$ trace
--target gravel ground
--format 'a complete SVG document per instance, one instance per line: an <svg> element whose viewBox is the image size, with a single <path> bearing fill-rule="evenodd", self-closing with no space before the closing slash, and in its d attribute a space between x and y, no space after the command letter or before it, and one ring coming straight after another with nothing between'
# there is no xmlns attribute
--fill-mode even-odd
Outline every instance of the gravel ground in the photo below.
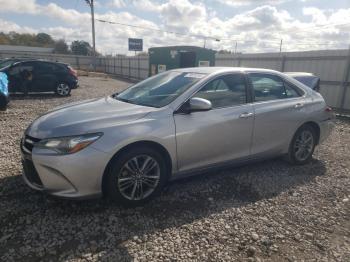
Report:
<svg viewBox="0 0 350 262"><path fill-rule="evenodd" d="M19 148L19 140L26 126L39 115L56 106L68 102L107 95L129 85L123 81L81 77L81 87L73 92L70 98L58 98L52 95L23 97L19 95L13 99L7 112L0 112L0 261L304 261L350 261L350 122L339 121L335 130L329 139L316 150L314 160L306 166L291 166L279 159L261 162L242 167L229 169L213 174L207 174L171 183L160 197L143 207L127 209L118 206L107 200L71 201L54 198L32 190L22 182Z"/></svg>

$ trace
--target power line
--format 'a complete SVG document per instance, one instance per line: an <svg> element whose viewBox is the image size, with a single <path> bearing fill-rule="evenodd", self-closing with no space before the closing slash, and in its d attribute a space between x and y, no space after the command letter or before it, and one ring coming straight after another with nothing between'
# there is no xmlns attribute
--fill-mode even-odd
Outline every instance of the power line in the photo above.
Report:
<svg viewBox="0 0 350 262"><path fill-rule="evenodd" d="M94 10L94 0L85 0L85 1L89 6L91 10L91 14L92 30L92 36L93 54L93 65L95 72L96 70L96 53L95 36L95 27Z"/></svg>
<svg viewBox="0 0 350 262"><path fill-rule="evenodd" d="M147 30L183 36L191 37L200 38L204 40L204 48L207 39L212 39L216 41L229 41L236 42L236 47L238 42L241 42L245 44L256 43L268 43L280 46L281 51L283 41L285 44L285 39L282 37L268 37L272 40L265 39L249 40L234 38L219 38L210 36L193 34L176 32L176 31L163 30L158 28L144 26L138 25L128 24L119 22L111 21L100 19L95 19L102 23L106 23L116 25L118 25ZM291 45L298 46L308 46L308 45L312 46L316 45L321 46L331 46L337 43L328 43L320 42L318 43L313 41L311 42L302 42L293 40L291 41L297 42ZM299 29L300 32L314 28L326 27L333 26L342 26L350 24L350 23L343 23L341 24L335 23L331 24L317 26L301 29Z"/></svg>
<svg viewBox="0 0 350 262"><path fill-rule="evenodd" d="M191 34L187 33L182 33L174 31L165 30L157 28L138 25L128 24L119 22L111 21L100 19L95 19L98 21L103 23L107 23L116 25L120 25L135 28L150 30L165 33L173 34L178 35L187 36L205 39L210 39L224 41L242 41L247 42L246 40L234 38L225 38L215 37L204 35ZM328 27L333 26L339 26L350 25L350 23L334 23L330 24L316 26L300 29L287 29L290 30L305 31L316 28ZM280 41L281 37L270 37L270 39L275 39ZM271 41L273 40L264 40L266 42ZM279 31L283 31L281 30L276 30Z"/></svg>
<svg viewBox="0 0 350 262"><path fill-rule="evenodd" d="M103 23L107 23L116 25L120 25L134 28L138 28L143 29L155 31L159 32L172 34L177 35L187 36L205 39L221 40L220 39L213 37L204 35L200 35L184 33L180 33L180 32L164 30L156 28L148 27L137 25L128 24L117 22L104 20L100 19L95 19L98 21Z"/></svg>
<svg viewBox="0 0 350 262"><path fill-rule="evenodd" d="M295 32L301 32L308 31L312 29L318 28L322 28L334 26L343 26L350 25L350 23L349 22L345 23L333 23L322 25L315 26L298 29L300 28L297 28L291 29L293 28L288 29L284 29L276 30L278 32L287 31L288 33L292 31ZM244 41L243 39L239 39L232 37L234 38L220 38L221 41ZM282 37L268 37L271 39L275 39L280 41ZM271 40L263 40L266 42L270 41L273 42L275 41Z"/></svg>

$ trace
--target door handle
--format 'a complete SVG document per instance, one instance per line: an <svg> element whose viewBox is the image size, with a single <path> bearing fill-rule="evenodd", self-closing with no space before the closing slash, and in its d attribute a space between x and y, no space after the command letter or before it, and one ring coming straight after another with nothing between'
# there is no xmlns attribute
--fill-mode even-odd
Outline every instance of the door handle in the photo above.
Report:
<svg viewBox="0 0 350 262"><path fill-rule="evenodd" d="M238 117L241 118L248 118L253 116L253 113L249 112L251 113L246 112L244 113L243 113Z"/></svg>
<svg viewBox="0 0 350 262"><path fill-rule="evenodd" d="M301 108L305 105L302 103L298 103L293 107L296 108Z"/></svg>

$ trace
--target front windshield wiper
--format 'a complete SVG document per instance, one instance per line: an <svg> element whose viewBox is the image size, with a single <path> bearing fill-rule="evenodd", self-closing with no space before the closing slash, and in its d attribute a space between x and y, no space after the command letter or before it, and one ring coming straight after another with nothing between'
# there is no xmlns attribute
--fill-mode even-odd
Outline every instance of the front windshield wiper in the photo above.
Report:
<svg viewBox="0 0 350 262"><path fill-rule="evenodd" d="M113 98L120 101L133 104L137 105L150 107L159 108L159 106L152 105L150 104L142 103L138 103L138 102L123 98L118 97L117 94L115 94L111 96Z"/></svg>
<svg viewBox="0 0 350 262"><path fill-rule="evenodd" d="M113 96L111 97L115 99L123 102L135 104L134 102L128 99L118 97L116 93L115 95L111 95Z"/></svg>

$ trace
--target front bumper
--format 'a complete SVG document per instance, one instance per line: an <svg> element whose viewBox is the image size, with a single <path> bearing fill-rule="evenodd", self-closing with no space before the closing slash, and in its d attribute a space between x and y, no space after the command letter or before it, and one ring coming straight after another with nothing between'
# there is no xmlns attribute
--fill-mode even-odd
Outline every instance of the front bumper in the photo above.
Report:
<svg viewBox="0 0 350 262"><path fill-rule="evenodd" d="M24 181L33 189L46 192L52 195L65 198L73 198L78 199L98 197L102 194L102 179L105 168L109 160L109 156L107 154L97 150L90 146L77 153L69 155L48 155L41 152L35 146L31 149L24 146L22 141L21 145L23 172Z"/></svg>

